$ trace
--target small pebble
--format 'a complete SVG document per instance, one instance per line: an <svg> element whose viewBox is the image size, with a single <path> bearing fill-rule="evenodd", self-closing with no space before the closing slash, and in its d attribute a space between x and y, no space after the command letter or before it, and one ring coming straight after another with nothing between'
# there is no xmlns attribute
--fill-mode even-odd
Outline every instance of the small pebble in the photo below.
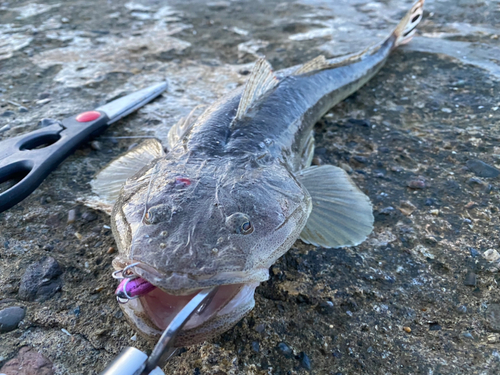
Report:
<svg viewBox="0 0 500 375"><path fill-rule="evenodd" d="M130 339L130 340L135 341L137 341L137 334L134 334Z"/></svg>
<svg viewBox="0 0 500 375"><path fill-rule="evenodd" d="M63 271L57 261L51 257L43 257L38 261L33 263L28 266L22 277L18 293L19 298L23 300L43 302L55 295L62 288L62 280L60 276L63 272Z"/></svg>
<svg viewBox="0 0 500 375"><path fill-rule="evenodd" d="M115 253L116 249L115 248L111 246L111 247L108 248L107 253L107 254L111 254Z"/></svg>
<svg viewBox="0 0 500 375"><path fill-rule="evenodd" d="M38 105L43 105L51 101L51 99L49 98L45 98L47 99L38 100L34 103Z"/></svg>
<svg viewBox="0 0 500 375"><path fill-rule="evenodd" d="M62 17L61 20L62 23L68 23L71 21L66 17Z"/></svg>
<svg viewBox="0 0 500 375"><path fill-rule="evenodd" d="M393 166L389 169L391 169L391 171L398 173L405 171L403 170L405 169L400 166Z"/></svg>
<svg viewBox="0 0 500 375"><path fill-rule="evenodd" d="M448 108L441 108L441 111L445 113L452 113L452 109Z"/></svg>
<svg viewBox="0 0 500 375"><path fill-rule="evenodd" d="M422 189L426 188L426 184L424 180L422 179L416 179L408 181L407 186L412 189Z"/></svg>
<svg viewBox="0 0 500 375"><path fill-rule="evenodd" d="M491 166L480 160L469 160L466 165L468 169L472 171L476 176L481 177L488 178L492 178L496 177L500 175L500 170L492 166Z"/></svg>
<svg viewBox="0 0 500 375"><path fill-rule="evenodd" d="M77 239L80 240L84 237L78 232L75 232L74 234Z"/></svg>
<svg viewBox="0 0 500 375"><path fill-rule="evenodd" d="M429 329L430 331L434 331L441 330L442 329L440 325L436 322L431 322L433 323L429 323Z"/></svg>
<svg viewBox="0 0 500 375"><path fill-rule="evenodd" d="M404 328L403 326L403 330L408 333L411 333L412 331L410 327L405 326Z"/></svg>
<svg viewBox="0 0 500 375"><path fill-rule="evenodd" d="M258 341L253 341L251 344L252 350L257 353L260 351L260 345Z"/></svg>
<svg viewBox="0 0 500 375"><path fill-rule="evenodd" d="M25 316L26 310L22 307L14 306L12 307L8 307L4 309L0 310L0 333L4 333L12 331L17 328L19 323Z"/></svg>
<svg viewBox="0 0 500 375"><path fill-rule="evenodd" d="M479 251L478 251L474 248L470 247L469 250L471 254L472 257L476 257L480 255Z"/></svg>
<svg viewBox="0 0 500 375"><path fill-rule="evenodd" d="M438 216L440 212L438 209L432 209L434 210L430 210L430 213L435 216Z"/></svg>
<svg viewBox="0 0 500 375"><path fill-rule="evenodd" d="M28 112L28 108L24 107L25 106L20 106L18 109L19 112L22 113Z"/></svg>
<svg viewBox="0 0 500 375"><path fill-rule="evenodd" d="M300 365L305 369L308 371L312 370L311 369L311 363L309 358L306 353L302 352L300 352L298 357Z"/></svg>
<svg viewBox="0 0 500 375"><path fill-rule="evenodd" d="M48 92L42 92L38 94L38 99L45 99L49 97L50 97L50 93Z"/></svg>
<svg viewBox="0 0 500 375"><path fill-rule="evenodd" d="M469 184L472 185L484 185L484 182L480 179L476 177L473 177L469 179Z"/></svg>
<svg viewBox="0 0 500 375"><path fill-rule="evenodd" d="M318 166L323 164L322 159L316 156L312 159L312 165L318 165Z"/></svg>
<svg viewBox="0 0 500 375"><path fill-rule="evenodd" d="M260 324L256 325L254 329L255 329L255 331L259 333L263 333L265 330L265 325L263 324Z"/></svg>
<svg viewBox="0 0 500 375"><path fill-rule="evenodd" d="M464 338L470 340L474 340L474 336L471 333L467 332L462 332L460 335L461 338Z"/></svg>
<svg viewBox="0 0 500 375"><path fill-rule="evenodd" d="M467 311L467 306L465 305L461 305L457 307L457 311L461 314L465 314Z"/></svg>
<svg viewBox="0 0 500 375"><path fill-rule="evenodd" d="M500 335L498 334L489 334L487 337L487 342L490 344L496 344L500 342Z"/></svg>
<svg viewBox="0 0 500 375"><path fill-rule="evenodd" d="M2 133L7 131L11 129L11 126L8 124L0 128L0 134L2 134Z"/></svg>
<svg viewBox="0 0 500 375"><path fill-rule="evenodd" d="M7 111L4 112L0 115L3 117L9 117L15 115L15 112L7 110Z"/></svg>
<svg viewBox="0 0 500 375"><path fill-rule="evenodd" d="M72 336L70 332L63 328L60 330L67 335L70 336Z"/></svg>
<svg viewBox="0 0 500 375"><path fill-rule="evenodd" d="M82 215L82 219L86 221L86 222L90 222L95 220L97 219L97 215L95 213L89 212L84 212Z"/></svg>
<svg viewBox="0 0 500 375"><path fill-rule="evenodd" d="M17 355L2 366L0 370L0 374L13 375L13 374L20 375L53 375L55 372L52 363L35 349L28 346L24 346L19 351Z"/></svg>
<svg viewBox="0 0 500 375"><path fill-rule="evenodd" d="M67 224L71 224L75 222L76 220L76 210L73 209L68 211Z"/></svg>
<svg viewBox="0 0 500 375"><path fill-rule="evenodd" d="M381 215L382 214L385 215L389 215L395 211L394 207L390 206L384 208L379 211Z"/></svg>
<svg viewBox="0 0 500 375"><path fill-rule="evenodd" d="M500 333L500 304L496 303L491 303L488 307L486 314L486 316L488 324L490 330L494 332Z"/></svg>
<svg viewBox="0 0 500 375"><path fill-rule="evenodd" d="M500 255L497 250L493 249L489 249L483 253L483 257L488 261L491 262L495 262L499 260L500 259Z"/></svg>
<svg viewBox="0 0 500 375"><path fill-rule="evenodd" d="M90 143L91 148L97 151L101 151L102 150L102 146L100 142L95 140Z"/></svg>
<svg viewBox="0 0 500 375"><path fill-rule="evenodd" d="M357 155L353 157L353 159L360 163L364 164L368 163L368 159L366 157Z"/></svg>
<svg viewBox="0 0 500 375"><path fill-rule="evenodd" d="M466 274L464 281L464 285L468 286L472 286L475 287L477 282L476 279L476 275L474 272L470 271Z"/></svg>
<svg viewBox="0 0 500 375"><path fill-rule="evenodd" d="M344 163L343 164L342 162L338 165L348 173L352 173L353 171L353 170L348 164Z"/></svg>
<svg viewBox="0 0 500 375"><path fill-rule="evenodd" d="M475 202L471 201L469 202L465 205L466 210L467 209L470 209L476 206L477 204Z"/></svg>
<svg viewBox="0 0 500 375"><path fill-rule="evenodd" d="M329 301L322 301L316 306L316 310L321 314L325 315L332 314L334 311L334 306L333 302Z"/></svg>
<svg viewBox="0 0 500 375"><path fill-rule="evenodd" d="M436 200L432 198L427 198L425 202L426 207L427 206L431 206L436 204Z"/></svg>
<svg viewBox="0 0 500 375"><path fill-rule="evenodd" d="M405 216L409 216L416 210L416 206L411 203L412 202L407 201L403 201L401 204L401 206L399 209Z"/></svg>
<svg viewBox="0 0 500 375"><path fill-rule="evenodd" d="M46 127L56 124L61 124L60 122L54 119L48 118L44 118L38 122L37 127L43 128Z"/></svg>
<svg viewBox="0 0 500 375"><path fill-rule="evenodd" d="M352 123L350 124L366 127L371 127L371 123L367 120L363 119L355 119L351 118L346 122Z"/></svg>
<svg viewBox="0 0 500 375"><path fill-rule="evenodd" d="M278 352L288 358L290 358L291 357L293 352L291 348L286 344L284 342L280 342L277 346L277 348Z"/></svg>
<svg viewBox="0 0 500 375"><path fill-rule="evenodd" d="M215 1L211 2L207 2L206 5L208 9L216 11L218 10L222 10L230 6L230 2L226 1Z"/></svg>

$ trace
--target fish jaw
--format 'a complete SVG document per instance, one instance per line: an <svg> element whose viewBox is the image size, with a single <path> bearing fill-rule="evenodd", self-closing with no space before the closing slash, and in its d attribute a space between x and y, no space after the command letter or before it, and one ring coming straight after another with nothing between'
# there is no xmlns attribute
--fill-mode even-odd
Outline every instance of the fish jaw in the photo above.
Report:
<svg viewBox="0 0 500 375"><path fill-rule="evenodd" d="M254 292L259 283L255 283L221 285L209 303L200 314L195 314L188 320L176 339L175 346L185 346L200 343L220 334L230 328L254 307ZM138 331L144 337L151 340L157 339L168 326L173 319L182 309L201 289L188 294L180 295L169 294L158 287L148 293L120 305L127 319Z"/></svg>
<svg viewBox="0 0 500 375"><path fill-rule="evenodd" d="M258 285L269 278L269 272L267 268L241 272L231 272L221 273L213 277L199 276L177 273L163 274L147 264L140 262L132 262L118 256L113 262L114 268L123 275L123 270L129 269L130 274L123 279L115 293L117 297L121 297L124 290L126 296L130 298L120 305L125 316L131 325L145 338L151 340L157 339L167 327L172 320L193 297L202 290L214 287L218 288L214 296L200 314L195 314L188 320L176 339L175 346L187 346L203 342L228 330L253 308L255 304L254 297L255 290ZM130 277L131 282L125 283L126 277ZM124 298L119 298L119 302L123 302ZM167 290L164 285L169 285Z"/></svg>

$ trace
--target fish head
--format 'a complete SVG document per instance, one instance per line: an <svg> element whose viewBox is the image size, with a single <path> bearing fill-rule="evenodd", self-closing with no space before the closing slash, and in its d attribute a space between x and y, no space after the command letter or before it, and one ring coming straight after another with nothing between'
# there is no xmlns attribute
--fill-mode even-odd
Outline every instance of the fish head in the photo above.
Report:
<svg viewBox="0 0 500 375"><path fill-rule="evenodd" d="M259 283L269 278L269 267L292 246L307 221L311 208L309 193L285 167L277 163L260 168L219 160L182 163L167 157L144 169L126 183L112 212L112 227L121 254L114 261L115 269L123 269L126 265L135 264L133 272L158 288L123 305L127 317L144 335L154 337L164 330L175 314L200 290L218 286L218 291L203 313L190 319L177 339L180 345L190 345L221 333L239 321L254 305L254 292Z"/></svg>

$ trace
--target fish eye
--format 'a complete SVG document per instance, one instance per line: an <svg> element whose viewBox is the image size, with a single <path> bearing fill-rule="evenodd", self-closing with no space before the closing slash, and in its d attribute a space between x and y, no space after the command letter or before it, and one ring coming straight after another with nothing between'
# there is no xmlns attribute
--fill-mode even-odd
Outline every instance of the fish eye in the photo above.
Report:
<svg viewBox="0 0 500 375"><path fill-rule="evenodd" d="M145 214L144 219L144 223L150 225L148 224L153 224L154 214L148 210Z"/></svg>
<svg viewBox="0 0 500 375"><path fill-rule="evenodd" d="M241 225L240 228L240 233L245 234L249 234L253 232L253 228L252 224L248 221L247 221Z"/></svg>
<svg viewBox="0 0 500 375"><path fill-rule="evenodd" d="M149 225L154 224L161 222L168 221L171 215L171 208L167 205L157 205L152 207L147 210L143 220L145 224Z"/></svg>
<svg viewBox="0 0 500 375"><path fill-rule="evenodd" d="M249 217L247 215L238 212L233 214L226 218L226 226L235 233L240 234L244 234L244 235L252 233L254 230Z"/></svg>

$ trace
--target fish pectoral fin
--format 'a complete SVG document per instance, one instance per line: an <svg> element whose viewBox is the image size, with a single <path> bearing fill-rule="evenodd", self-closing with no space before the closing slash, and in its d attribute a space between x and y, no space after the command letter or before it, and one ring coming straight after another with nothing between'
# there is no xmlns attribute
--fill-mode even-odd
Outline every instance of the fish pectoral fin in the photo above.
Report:
<svg viewBox="0 0 500 375"><path fill-rule="evenodd" d="M131 177L148 164L155 159L165 156L162 144L157 139L149 139L113 161L96 175L96 177L90 182L93 193L98 196L89 200L91 206L106 212L110 213L112 208L118 197L121 189L127 179Z"/></svg>
<svg viewBox="0 0 500 375"><path fill-rule="evenodd" d="M297 176L309 193L312 201L312 210L307 222L300 236L301 240L307 243L327 248L354 246L363 242L372 231L374 219L370 200L355 184L343 169L329 165L323 166L312 166L299 172Z"/></svg>
<svg viewBox="0 0 500 375"><path fill-rule="evenodd" d="M243 119L250 108L269 91L278 85L279 81L275 75L270 64L264 59L259 59L254 66L248 80L245 85L244 91L241 97L235 118L235 120L239 120Z"/></svg>

